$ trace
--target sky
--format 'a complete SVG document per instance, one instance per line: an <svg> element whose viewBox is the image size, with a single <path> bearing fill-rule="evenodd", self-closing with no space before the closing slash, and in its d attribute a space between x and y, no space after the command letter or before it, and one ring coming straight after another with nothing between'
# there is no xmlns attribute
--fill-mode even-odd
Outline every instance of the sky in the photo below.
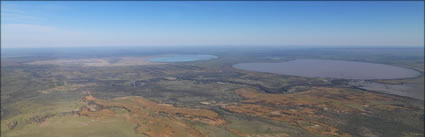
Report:
<svg viewBox="0 0 425 137"><path fill-rule="evenodd" d="M424 1L401 2L387 1L374 2L370 1L311 1L297 2L269 1L263 2L255 1L234 1L230 2L218 1L163 1L159 2L147 1L129 1L125 2L109 1L33 1L23 2L1 1L1 48L33 48L66 47L87 47L152 46L257 46L335 46L339 47L350 46L424 46Z"/></svg>

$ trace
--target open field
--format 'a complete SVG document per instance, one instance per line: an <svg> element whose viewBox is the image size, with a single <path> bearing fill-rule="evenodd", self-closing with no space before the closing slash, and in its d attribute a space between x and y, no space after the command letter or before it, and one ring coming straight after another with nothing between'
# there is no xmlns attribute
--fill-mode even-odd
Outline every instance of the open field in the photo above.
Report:
<svg viewBox="0 0 425 137"><path fill-rule="evenodd" d="M236 52L231 55L212 50L204 53L216 55L220 58L200 61L161 64L145 62L148 56L118 56L65 58L45 57L16 57L2 58L1 93L1 136L10 137L38 136L43 137L127 136L148 136L152 137L165 136L258 137L323 137L328 136L389 137L396 136L423 137L424 104L423 100L364 89L359 86L350 85L351 80L324 78L310 78L246 71L233 68L233 64L245 62L277 62L299 58L317 58L362 61L402 66L407 66L420 72L421 76L413 78L388 80L368 80L375 83L410 86L423 86L423 71L420 71L424 58L412 53L387 57L376 54L359 54L324 51L319 53L303 51L257 53L253 51L248 53Z"/></svg>
<svg viewBox="0 0 425 137"><path fill-rule="evenodd" d="M184 137L191 136L206 136L206 134L187 124L186 124L184 120L195 121L214 126L217 125L222 125L226 123L217 113L209 110L200 109L178 108L172 106L168 104L158 104L140 97L124 97L116 98L110 101L101 100L97 99L92 96L85 96L83 101L88 103L88 106L82 108L76 113L80 116L94 117L97 119L107 119L110 117L119 117L127 119L127 121L136 124L135 132L142 135L151 136L180 136Z"/></svg>
<svg viewBox="0 0 425 137"><path fill-rule="evenodd" d="M285 122L304 129L315 134L320 134L326 136L366 136L366 134L377 134L372 132L364 132L361 130L372 131L383 128L380 122L401 122L398 124L405 124L410 128L402 129L396 126L385 133L376 136L401 136L412 133L423 136L423 132L424 124L419 120L423 119L424 113L424 108L419 104L413 105L405 102L406 100L400 98L366 92L357 90L353 90L334 88L312 88L310 90L298 93L278 95L268 94L258 92L252 89L238 89L235 93L247 99L235 105L225 106L227 110L244 114L261 117L272 120ZM345 118L351 115L355 115L358 117L370 117L380 119L373 125L365 125L364 129L357 128L351 129L345 129L352 125L351 121ZM391 112L401 116L396 119L385 117L379 117L382 113ZM359 120L354 122L364 123L369 121ZM411 122L403 123L407 121L418 121L414 123ZM398 130L407 130L405 131L396 131Z"/></svg>

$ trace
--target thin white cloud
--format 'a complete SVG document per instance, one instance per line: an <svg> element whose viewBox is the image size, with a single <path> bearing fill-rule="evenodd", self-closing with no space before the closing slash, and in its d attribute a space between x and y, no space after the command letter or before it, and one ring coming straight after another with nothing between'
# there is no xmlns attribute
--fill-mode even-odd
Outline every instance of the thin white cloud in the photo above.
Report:
<svg viewBox="0 0 425 137"><path fill-rule="evenodd" d="M1 13L2 23L7 22L11 22L28 23L33 22L37 20L38 18L34 16L30 15L22 9L22 8L15 4L11 4L5 3L2 2L1 9Z"/></svg>
<svg viewBox="0 0 425 137"><path fill-rule="evenodd" d="M41 20L46 20L43 16L26 12L25 8L47 9L51 12L61 10L61 5L54 4L33 6L29 5L24 6L12 4L2 4L1 44L2 48L47 47L93 46L118 46L122 45L129 46L182 45L313 45L344 46L385 45L389 46L424 45L423 37L423 29L417 29L421 31L413 32L405 31L401 29L395 29L370 32L366 27L353 31L341 31L342 27L331 30L323 30L319 27L298 28L295 26L284 26L274 27L273 30L254 25L238 24L221 24L212 28L206 24L199 24L188 29L183 28L178 25L168 24L163 27L156 26L148 27L149 25L142 24L131 26L115 26L107 27L108 24L101 27L77 27L69 28L60 24L61 28L52 26L57 24L42 25ZM187 5L178 3L170 6L182 6L186 8L197 8L197 5ZM169 14L170 18L180 18L181 14L174 12ZM233 28L231 31L227 28ZM384 31L389 33L382 33Z"/></svg>

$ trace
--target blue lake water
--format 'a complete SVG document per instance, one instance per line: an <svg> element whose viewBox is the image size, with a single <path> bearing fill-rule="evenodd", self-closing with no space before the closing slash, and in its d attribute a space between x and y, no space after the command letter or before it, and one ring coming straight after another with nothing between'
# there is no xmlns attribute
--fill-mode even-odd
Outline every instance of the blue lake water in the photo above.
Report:
<svg viewBox="0 0 425 137"><path fill-rule="evenodd" d="M242 63L233 65L233 67L244 70L260 72L264 72L280 74L297 76L308 77L323 77L330 78L353 79L394 79L415 77L421 74L416 71L410 69L388 65L371 63L362 62L346 61L330 60L308 59L298 59L292 61L272 63Z"/></svg>
<svg viewBox="0 0 425 137"><path fill-rule="evenodd" d="M192 61L207 60L213 59L217 58L217 56L209 55L169 55L165 56L157 57L149 59L149 61L154 62L168 63L177 62L188 62Z"/></svg>

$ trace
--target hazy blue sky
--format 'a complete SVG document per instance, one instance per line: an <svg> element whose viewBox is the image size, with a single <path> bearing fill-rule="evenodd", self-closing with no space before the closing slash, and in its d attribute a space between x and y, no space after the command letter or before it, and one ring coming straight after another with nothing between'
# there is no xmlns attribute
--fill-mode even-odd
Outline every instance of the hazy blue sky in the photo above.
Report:
<svg viewBox="0 0 425 137"><path fill-rule="evenodd" d="M161 46L198 45L202 46L221 45L271 45L292 46L296 45L317 46L424 46L424 2L308 2L220 2L216 1L202 2L113 2L100 1L84 2L7 2L1 1L1 48L22 47L45 47L96 46Z"/></svg>

